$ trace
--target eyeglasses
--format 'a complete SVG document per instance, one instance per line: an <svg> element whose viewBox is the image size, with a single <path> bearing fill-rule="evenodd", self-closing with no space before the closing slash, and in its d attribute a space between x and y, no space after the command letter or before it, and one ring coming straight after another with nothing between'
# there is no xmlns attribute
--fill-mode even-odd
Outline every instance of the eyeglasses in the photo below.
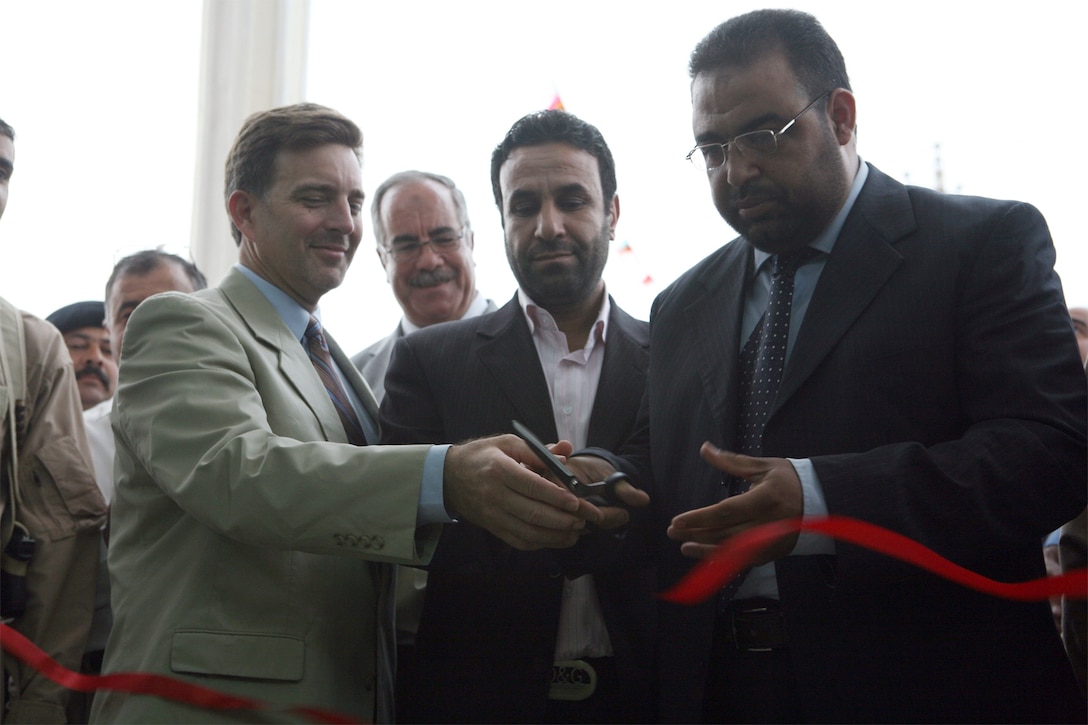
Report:
<svg viewBox="0 0 1088 725"><path fill-rule="evenodd" d="M697 168L708 171L721 167L726 162L730 148L736 148L744 157L755 158L774 154L778 148L778 139L792 127L802 115L829 96L831 92L825 92L809 104L788 122L777 132L769 129L750 132L736 136L732 141L699 144L689 152L685 158ZM698 159L697 152L702 152L702 164Z"/></svg>
<svg viewBox="0 0 1088 725"><path fill-rule="evenodd" d="M405 263L413 261L421 255L424 246L429 244L436 255L445 255L459 248L467 228L462 227L461 232L455 235L451 232L440 234L427 240L411 241L406 240L396 241L385 249L396 263Z"/></svg>

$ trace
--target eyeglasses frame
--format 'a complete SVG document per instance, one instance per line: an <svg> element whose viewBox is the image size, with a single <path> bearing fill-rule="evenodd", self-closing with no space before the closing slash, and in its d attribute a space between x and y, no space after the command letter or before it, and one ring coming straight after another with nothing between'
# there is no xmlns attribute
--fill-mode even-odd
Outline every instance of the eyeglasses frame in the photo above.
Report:
<svg viewBox="0 0 1088 725"><path fill-rule="evenodd" d="M404 246L411 244L418 245L406 256L403 249L398 254L393 245L381 245L382 253L396 264L401 264L411 262L418 258L422 253L425 246L430 245L432 250L436 255L443 256L460 248L469 229L467 224L462 224L458 235L448 241L452 244L447 248L441 247L432 239L417 240L413 242L406 242Z"/></svg>
<svg viewBox="0 0 1088 725"><path fill-rule="evenodd" d="M774 143L774 148L769 151L756 153L768 156L777 152L779 138L792 128L801 117L820 102L831 95L832 91L826 91L807 105L791 119L777 132L772 129L762 129L741 134L726 142L711 142L698 144L685 156L685 160L690 162L698 168L704 168L707 172L715 170L724 166L728 160L729 147L736 145L738 140L742 138L771 133ZM722 163L715 166L710 166L704 162L702 166L696 164L693 158L696 153L705 149L715 147L722 148ZM744 155L743 147L739 146L740 153Z"/></svg>

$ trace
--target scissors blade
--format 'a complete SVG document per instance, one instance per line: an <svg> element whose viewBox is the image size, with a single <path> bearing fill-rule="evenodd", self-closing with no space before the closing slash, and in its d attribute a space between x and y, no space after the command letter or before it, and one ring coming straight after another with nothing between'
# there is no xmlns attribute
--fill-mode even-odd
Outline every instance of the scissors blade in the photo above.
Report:
<svg viewBox="0 0 1088 725"><path fill-rule="evenodd" d="M575 494L579 496L583 485L569 468L568 468L551 452L541 440L524 425L515 420L511 422L516 433L526 441L536 454L564 485Z"/></svg>

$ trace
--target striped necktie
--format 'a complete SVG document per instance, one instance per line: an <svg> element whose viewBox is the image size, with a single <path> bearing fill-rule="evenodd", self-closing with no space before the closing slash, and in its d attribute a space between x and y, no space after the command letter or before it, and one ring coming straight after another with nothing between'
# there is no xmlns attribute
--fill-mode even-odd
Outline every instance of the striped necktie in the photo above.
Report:
<svg viewBox="0 0 1088 725"><path fill-rule="evenodd" d="M341 420L349 441L356 445L366 445L367 441L362 427L336 372L326 340L319 321L312 315L304 336L307 351L311 361L330 397Z"/></svg>

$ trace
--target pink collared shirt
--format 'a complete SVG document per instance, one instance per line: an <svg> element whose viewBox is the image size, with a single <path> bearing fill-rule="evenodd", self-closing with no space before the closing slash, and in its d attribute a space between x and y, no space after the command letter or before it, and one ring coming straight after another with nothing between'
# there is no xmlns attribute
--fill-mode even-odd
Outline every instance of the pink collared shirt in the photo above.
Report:
<svg viewBox="0 0 1088 725"><path fill-rule="evenodd" d="M552 315L534 303L523 290L519 289L518 298L525 315L547 383L558 437L571 442L576 450L586 446L590 420L603 365L610 304L609 297L605 295L591 333L583 349L570 351L565 334L559 330ZM586 575L574 580L565 580L561 608L555 660L610 656L613 652L599 603L593 577Z"/></svg>

